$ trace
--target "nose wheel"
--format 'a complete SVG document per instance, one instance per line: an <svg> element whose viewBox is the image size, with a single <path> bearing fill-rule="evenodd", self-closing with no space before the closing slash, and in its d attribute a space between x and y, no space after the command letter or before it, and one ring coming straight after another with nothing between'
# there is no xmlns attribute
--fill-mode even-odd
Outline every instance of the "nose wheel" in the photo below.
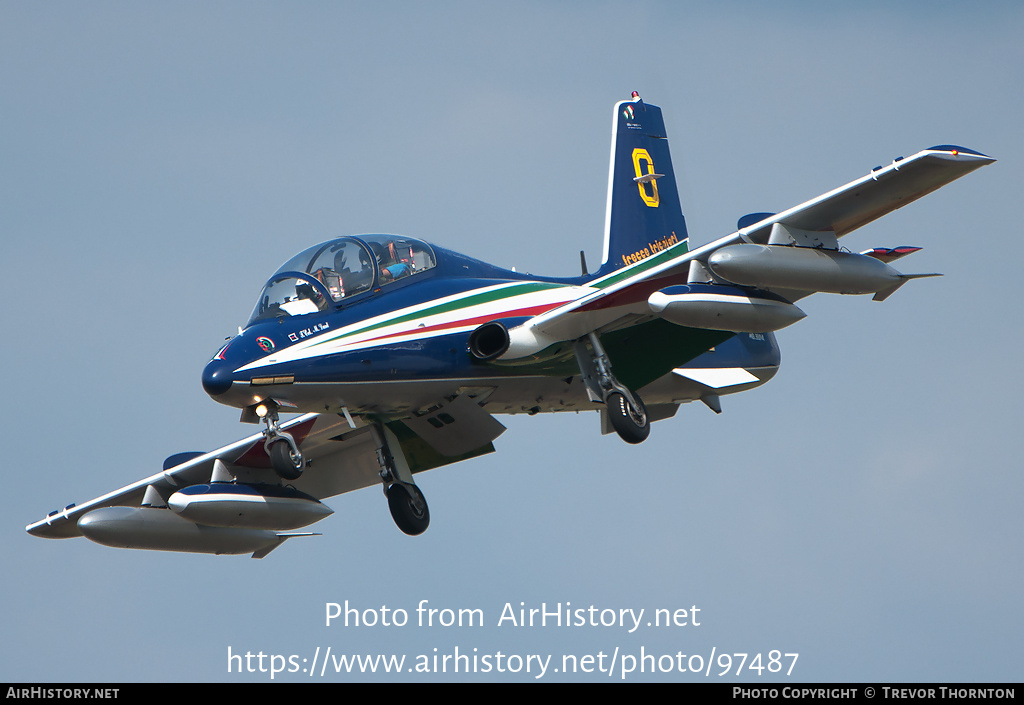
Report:
<svg viewBox="0 0 1024 705"><path fill-rule="evenodd" d="M270 459L271 466L282 479L291 481L299 478L305 466L305 459L292 435L282 430L279 425L279 418L276 405L267 402L259 404L254 410L256 414L266 425L264 447Z"/></svg>
<svg viewBox="0 0 1024 705"><path fill-rule="evenodd" d="M296 480L301 476L304 465L304 459L301 452L293 451L287 440L282 438L271 444L269 450L271 464L276 473L284 480Z"/></svg>

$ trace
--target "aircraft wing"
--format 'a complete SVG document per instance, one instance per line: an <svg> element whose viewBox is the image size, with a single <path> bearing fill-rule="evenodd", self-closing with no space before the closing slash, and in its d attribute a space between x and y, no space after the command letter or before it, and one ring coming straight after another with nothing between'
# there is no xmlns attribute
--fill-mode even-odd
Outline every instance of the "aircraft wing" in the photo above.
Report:
<svg viewBox="0 0 1024 705"><path fill-rule="evenodd" d="M264 434L258 433L213 451L205 453L182 453L167 458L162 471L82 504L69 506L25 527L31 535L50 538L69 538L83 535L77 521L90 511L111 506L141 507L148 493L151 501L155 490L164 504L175 491L192 485L236 479L241 483L277 485L279 479L263 446ZM371 427L357 417L350 423L344 416L333 414L305 414L282 424L282 428L293 436L308 463L301 477L289 483L296 489L319 500L380 483L377 447ZM453 442L438 431L436 439L427 431L412 428L400 420L386 424L392 454L401 454L411 473L417 472L494 451L489 441L504 429L500 424L477 431L476 435ZM451 413L462 418L484 414L481 410L465 401L460 397L447 407ZM434 446L440 447L447 455L438 452Z"/></svg>
<svg viewBox="0 0 1024 705"><path fill-rule="evenodd" d="M957 146L947 145L924 150L910 157L897 159L885 167L878 167L866 176L795 207L746 227L737 233L744 241L762 243L767 242L773 224L778 223L809 231L833 231L840 237L949 183L995 160L983 154Z"/></svg>
<svg viewBox="0 0 1024 705"><path fill-rule="evenodd" d="M82 504L70 505L25 528L32 535L53 538L82 536L77 526L77 518L94 509L110 506L141 506L147 488L152 487L165 499L175 491L193 484L210 482L218 460L234 468L243 468L247 475L258 478L262 474L267 474L267 481L275 481L268 457L262 446L263 436L259 433L207 453L181 453L168 458L162 471ZM340 460L366 455L364 444L355 441L346 443L345 431L351 431L343 418L327 415L306 414L283 425L296 439L310 458ZM335 478L333 487L322 481L312 491L302 490L321 498L367 485L357 464L357 471L346 473L346 478Z"/></svg>
<svg viewBox="0 0 1024 705"><path fill-rule="evenodd" d="M624 322L652 314L646 302L650 294L671 284L686 284L691 262L706 262L709 256L721 248L742 243L767 244L776 224L795 231L828 233L840 237L949 183L996 160L972 150L954 146L937 146L898 160L887 166L877 168L865 176L778 214L768 214L725 237L688 252L686 241L681 242L589 283L591 291L578 299L537 316L522 324L518 337L527 342L518 349L541 348L556 342L576 339L593 331L613 329Z"/></svg>

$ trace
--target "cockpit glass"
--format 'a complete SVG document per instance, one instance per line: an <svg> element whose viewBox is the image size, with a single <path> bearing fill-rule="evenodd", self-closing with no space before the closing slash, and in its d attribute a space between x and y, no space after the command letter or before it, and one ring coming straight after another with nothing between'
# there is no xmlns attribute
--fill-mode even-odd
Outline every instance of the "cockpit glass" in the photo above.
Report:
<svg viewBox="0 0 1024 705"><path fill-rule="evenodd" d="M327 310L328 306L327 298L320 286L307 276L298 276L292 275L275 276L264 288L259 300L250 318L248 325L263 319L303 315Z"/></svg>
<svg viewBox="0 0 1024 705"><path fill-rule="evenodd" d="M383 285L427 270L435 266L436 262L432 250L423 241L392 235L365 235L360 237L372 249L380 272L379 283Z"/></svg>
<svg viewBox="0 0 1024 705"><path fill-rule="evenodd" d="M332 302L337 304L346 298L433 268L437 264L431 247L421 241L392 235L365 235L340 238L311 247L290 259L278 269L264 289L248 324L267 318L308 314L328 310Z"/></svg>
<svg viewBox="0 0 1024 705"><path fill-rule="evenodd" d="M286 262L277 272L295 271L307 273L319 280L328 290L332 299L337 302L344 298L370 289L373 285L375 269L370 251L357 240L349 238L340 238L308 249Z"/></svg>

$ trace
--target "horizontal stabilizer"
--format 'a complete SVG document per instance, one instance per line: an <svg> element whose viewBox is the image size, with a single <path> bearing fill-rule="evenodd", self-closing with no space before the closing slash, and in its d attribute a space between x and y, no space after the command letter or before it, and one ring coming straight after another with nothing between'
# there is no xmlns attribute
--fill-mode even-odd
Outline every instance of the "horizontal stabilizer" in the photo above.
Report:
<svg viewBox="0 0 1024 705"><path fill-rule="evenodd" d="M633 181L638 183L645 184L649 183L659 178L663 178L665 174L649 173L634 178Z"/></svg>
<svg viewBox="0 0 1024 705"><path fill-rule="evenodd" d="M774 212L759 212L757 213L750 213L739 218L737 222L737 229L738 231L761 222L776 215Z"/></svg>
<svg viewBox="0 0 1024 705"><path fill-rule="evenodd" d="M892 248L878 247L861 252L860 254L873 257L885 263L889 263L913 253L921 250L923 248L908 246L901 246Z"/></svg>
<svg viewBox="0 0 1024 705"><path fill-rule="evenodd" d="M672 370L675 374L685 377L713 389L759 382L758 378L745 369L738 367L731 368L704 368L700 369L680 368Z"/></svg>

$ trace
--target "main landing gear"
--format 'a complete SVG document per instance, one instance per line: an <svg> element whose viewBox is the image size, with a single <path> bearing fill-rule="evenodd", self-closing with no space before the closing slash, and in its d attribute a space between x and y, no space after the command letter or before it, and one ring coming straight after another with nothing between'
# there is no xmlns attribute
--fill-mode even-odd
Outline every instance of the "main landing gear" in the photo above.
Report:
<svg viewBox="0 0 1024 705"><path fill-rule="evenodd" d="M381 423L375 423L372 428L373 437L377 446L377 458L380 469L379 473L392 517L399 529L405 533L413 536L421 534L428 528L430 519L429 510L424 495L412 480L412 476L407 467L400 467L389 448L386 429Z"/></svg>
<svg viewBox="0 0 1024 705"><path fill-rule="evenodd" d="M276 404L270 403L259 404L254 410L257 415L266 425L264 447L270 458L272 467L282 479L291 481L299 478L305 466L305 460L296 442L291 434L281 430Z"/></svg>
<svg viewBox="0 0 1024 705"><path fill-rule="evenodd" d="M607 395L605 402L611 425L622 439L628 443L635 444L641 443L649 436L650 426L645 407L637 395L633 395L631 400L619 391L612 391Z"/></svg>
<svg viewBox="0 0 1024 705"><path fill-rule="evenodd" d="M390 511L397 526L405 533L413 536L421 534L428 528L430 519L428 506L422 493L415 484L406 484L396 481L385 490Z"/></svg>
<svg viewBox="0 0 1024 705"><path fill-rule="evenodd" d="M639 396L633 393L615 378L611 370L611 364L596 334L591 332L586 338L590 343L590 350L582 338L575 343L575 352L582 374L582 378L591 401L604 403L611 425L619 436L628 443L635 444L641 443L649 436L650 426L646 408Z"/></svg>

